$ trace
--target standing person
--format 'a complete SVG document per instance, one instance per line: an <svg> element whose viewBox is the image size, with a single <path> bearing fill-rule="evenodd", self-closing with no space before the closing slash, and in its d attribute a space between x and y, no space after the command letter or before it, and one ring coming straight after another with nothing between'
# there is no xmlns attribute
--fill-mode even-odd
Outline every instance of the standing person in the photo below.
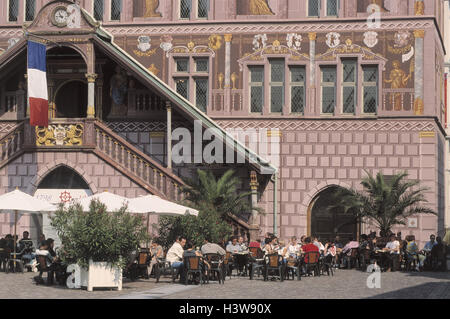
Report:
<svg viewBox="0 0 450 319"><path fill-rule="evenodd" d="M172 246L167 253L166 258L167 261L170 262L171 266L172 267L178 270L180 274L180 282L184 282L185 280L185 275L183 261L184 246L186 245L186 238L184 237L178 236L175 242Z"/></svg>

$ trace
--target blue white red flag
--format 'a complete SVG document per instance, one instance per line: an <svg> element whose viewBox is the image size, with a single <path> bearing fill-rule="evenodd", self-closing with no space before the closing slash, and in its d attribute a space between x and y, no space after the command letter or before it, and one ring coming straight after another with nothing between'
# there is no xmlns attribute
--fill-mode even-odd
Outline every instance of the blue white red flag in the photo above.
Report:
<svg viewBox="0 0 450 319"><path fill-rule="evenodd" d="M35 126L48 126L48 97L46 71L46 46L42 44L31 41L28 41L28 94L30 109L30 125Z"/></svg>

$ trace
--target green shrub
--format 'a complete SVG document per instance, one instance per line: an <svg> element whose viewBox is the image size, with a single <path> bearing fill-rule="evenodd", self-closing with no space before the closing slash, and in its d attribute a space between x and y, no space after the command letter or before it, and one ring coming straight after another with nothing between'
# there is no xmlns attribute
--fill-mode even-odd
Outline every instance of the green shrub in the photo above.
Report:
<svg viewBox="0 0 450 319"><path fill-rule="evenodd" d="M105 261L112 264L113 267L118 267L123 268L129 255L138 248L139 244L148 239L147 231L143 222L142 216L135 216L128 213L126 205L117 211L111 213L106 211L106 206L98 201L91 201L89 212L84 212L81 206L77 204L65 208L61 205L58 210L51 218L51 225L55 228L62 243L62 261L69 263L78 263L80 266L88 268L90 258L95 262Z"/></svg>

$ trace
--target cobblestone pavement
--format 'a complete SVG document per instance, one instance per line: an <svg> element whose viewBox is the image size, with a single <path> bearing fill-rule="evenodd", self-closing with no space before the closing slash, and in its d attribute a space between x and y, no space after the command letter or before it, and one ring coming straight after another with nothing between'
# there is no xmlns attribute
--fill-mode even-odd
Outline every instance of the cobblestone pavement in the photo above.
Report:
<svg viewBox="0 0 450 319"><path fill-rule="evenodd" d="M171 283L170 278L162 278L160 283L156 283L154 279L132 282L124 280L122 291L108 290L97 290L91 293L84 290L73 290L57 286L48 287L35 285L32 280L36 273L12 274L0 273L0 298L14 298L87 299L103 298L150 299L166 298L175 299L209 299L214 298L241 299L293 299L361 298L397 298L401 299L424 298L432 299L437 298L450 299L450 272L442 273L406 273L398 272L381 274L381 288L368 289L366 284L369 274L354 270L338 270L333 277L324 276L318 277L303 277L301 281L293 280L283 282L275 281L264 282L261 277L251 281L247 278L227 278L223 286L215 282L200 286L191 285L187 286Z"/></svg>

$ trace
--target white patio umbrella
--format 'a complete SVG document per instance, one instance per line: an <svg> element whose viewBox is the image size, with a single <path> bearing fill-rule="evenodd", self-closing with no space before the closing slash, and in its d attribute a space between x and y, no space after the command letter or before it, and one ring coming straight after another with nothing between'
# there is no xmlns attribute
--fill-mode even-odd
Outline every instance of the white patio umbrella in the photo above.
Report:
<svg viewBox="0 0 450 319"><path fill-rule="evenodd" d="M131 213L144 213L133 203L131 203L131 199L105 191L104 192L95 194L88 197L83 198L75 201L81 205L84 211L89 211L91 201L95 199L106 205L107 211L111 212L113 211L120 210L126 204L128 208L127 211Z"/></svg>
<svg viewBox="0 0 450 319"><path fill-rule="evenodd" d="M130 203L136 206L137 209L143 213L148 213L157 215L174 216L185 215L189 215L198 216L198 210L169 201L163 199L158 196L154 195L147 195L139 197L130 199Z"/></svg>
<svg viewBox="0 0 450 319"><path fill-rule="evenodd" d="M2 195L0 195L0 211L2 212L6 211L13 210L15 214L14 237L14 261L16 258L16 249L17 241L16 243L17 228L18 212L25 212L33 214L38 214L42 212L52 212L57 210L57 207L45 201L36 198L17 189L13 191ZM14 268L15 266L15 260L14 262Z"/></svg>

